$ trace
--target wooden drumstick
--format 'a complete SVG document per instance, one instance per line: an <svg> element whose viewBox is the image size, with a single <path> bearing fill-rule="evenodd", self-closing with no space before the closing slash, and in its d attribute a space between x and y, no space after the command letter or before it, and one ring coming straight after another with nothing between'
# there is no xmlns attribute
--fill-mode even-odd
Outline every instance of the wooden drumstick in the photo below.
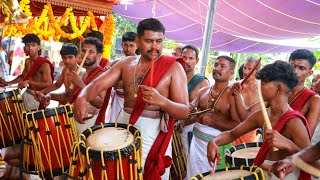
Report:
<svg viewBox="0 0 320 180"><path fill-rule="evenodd" d="M82 67L83 67L85 61L87 56L88 56L88 54L89 50L87 49L85 54L82 60L79 68L77 69L76 74L79 75ZM74 84L71 84L70 87L70 89L73 89L74 88Z"/></svg>
<svg viewBox="0 0 320 180"><path fill-rule="evenodd" d="M262 95L261 86L261 80L259 80L257 81L258 85L258 92L259 98L261 109L264 119L266 126L266 127L268 130L272 130L272 126L267 112L266 109ZM274 147L273 146L273 151L275 151L280 150L278 149Z"/></svg>
<svg viewBox="0 0 320 180"><path fill-rule="evenodd" d="M320 170L309 164L305 162L297 155L293 155L292 158L291 162L296 166L307 173L318 178L320 178Z"/></svg>

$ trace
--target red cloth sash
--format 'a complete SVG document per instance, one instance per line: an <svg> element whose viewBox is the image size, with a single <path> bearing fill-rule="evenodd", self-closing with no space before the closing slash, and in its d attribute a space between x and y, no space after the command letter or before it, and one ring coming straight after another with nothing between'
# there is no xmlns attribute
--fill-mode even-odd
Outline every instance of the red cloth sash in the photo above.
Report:
<svg viewBox="0 0 320 180"><path fill-rule="evenodd" d="M101 58L99 65L100 66L104 68L108 63L110 61L106 58Z"/></svg>
<svg viewBox="0 0 320 180"><path fill-rule="evenodd" d="M101 122L104 123L105 119L105 115L106 111L109 101L111 93L111 88L109 88L106 93L106 94L103 105L102 106L99 111L98 117L97 118L95 124L96 125L100 124ZM103 68L99 66L97 66L97 67L93 69L89 72L87 77L85 78L84 83L85 85L89 84L97 74L101 72L105 72L106 70ZM70 98L69 103L72 104L73 104L76 99L80 93L81 91L81 89L79 87L75 92L73 96Z"/></svg>
<svg viewBox="0 0 320 180"><path fill-rule="evenodd" d="M275 130L279 132L281 132L283 128L289 120L295 117L297 117L301 119L306 127L308 132L309 138L311 139L309 127L308 123L304 116L298 111L296 110L291 110L293 111L288 111L281 117L273 128ZM269 151L270 147L269 143L266 141L264 141L255 159L254 160L254 164L258 166L260 166L265 160ZM299 180L310 180L311 178L311 176L302 171L300 171L300 173Z"/></svg>
<svg viewBox="0 0 320 180"><path fill-rule="evenodd" d="M309 99L316 94L316 93L312 91L307 88L305 88L297 98L293 100L290 104L291 108L298 111L302 111L301 110Z"/></svg>
<svg viewBox="0 0 320 180"><path fill-rule="evenodd" d="M34 75L43 63L47 63L50 65L51 71L51 73L52 83L54 79L54 67L52 63L47 59L42 57L37 57L29 71L23 80L23 81L31 79L29 78Z"/></svg>
<svg viewBox="0 0 320 180"><path fill-rule="evenodd" d="M165 153L168 147L173 131L174 123L174 119L170 117L168 125L168 132L166 133L160 131L156 139L149 152L145 163L144 170L144 179L160 180L162 175L165 173L165 168L169 167L172 163L172 159L168 156L165 156ZM142 83L144 85L148 85L155 88L160 81L167 72L169 68L177 59L174 57L164 56L162 55L154 64L154 81L152 85L150 85L151 76L150 72L147 73ZM138 91L138 95L135 102L132 113L130 117L129 123L134 125L143 111L146 104L142 99L143 95L140 89ZM185 61L179 61L184 68L185 66Z"/></svg>

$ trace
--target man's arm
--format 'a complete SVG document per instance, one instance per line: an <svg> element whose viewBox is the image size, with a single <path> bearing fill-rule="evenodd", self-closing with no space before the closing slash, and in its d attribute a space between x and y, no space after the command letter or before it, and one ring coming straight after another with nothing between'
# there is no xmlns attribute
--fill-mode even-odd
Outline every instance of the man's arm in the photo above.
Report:
<svg viewBox="0 0 320 180"><path fill-rule="evenodd" d="M310 103L310 108L307 115L306 114L306 118L309 124L311 137L312 137L315 131L316 127L317 126L320 115L320 107L319 109L320 103L320 96L316 95L312 97L311 96Z"/></svg>
<svg viewBox="0 0 320 180"><path fill-rule="evenodd" d="M148 86L142 85L140 87L143 91L143 100L147 103L158 106L172 117L176 119L187 119L190 110L189 109L188 103L187 80L186 75L182 67L178 62L174 62L169 71L171 71L171 78L169 90L169 99L161 95L157 90L153 88Z"/></svg>
<svg viewBox="0 0 320 180"><path fill-rule="evenodd" d="M64 68L61 74L58 78L56 82L53 84L52 84L39 92L43 94L44 94L44 95L48 93L56 90L60 88L62 85L64 81L65 72L65 68Z"/></svg>
<svg viewBox="0 0 320 180"><path fill-rule="evenodd" d="M87 116L87 105L86 103L91 101L95 99L100 93L111 87L119 80L121 80L121 69L124 63L127 63L127 61L123 61L125 62L120 62L118 63L109 70L105 72L100 76L96 79L91 82L86 86L83 88L77 99L74 104L75 110L74 110L76 118L80 123L83 123L83 118Z"/></svg>
<svg viewBox="0 0 320 180"><path fill-rule="evenodd" d="M51 93L46 96L50 96L51 98L49 99L57 101L61 104L67 104L69 99L68 97L68 93L66 92L63 92L59 93Z"/></svg>
<svg viewBox="0 0 320 180"><path fill-rule="evenodd" d="M259 128L259 121L261 116L262 118L262 114L261 111L257 111L249 116L246 120L241 123L231 130L230 131L226 131L222 133L217 137L213 140L208 143L207 152L208 161L210 162L214 162L216 158L221 159L219 151L219 146L225 145L232 142L233 141L243 135L255 129Z"/></svg>

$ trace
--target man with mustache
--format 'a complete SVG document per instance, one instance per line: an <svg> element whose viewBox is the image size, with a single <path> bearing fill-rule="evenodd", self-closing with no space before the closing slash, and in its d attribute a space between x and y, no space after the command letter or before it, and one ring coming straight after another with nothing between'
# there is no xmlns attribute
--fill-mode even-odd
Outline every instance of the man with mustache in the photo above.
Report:
<svg viewBox="0 0 320 180"><path fill-rule="evenodd" d="M241 84L243 80L238 81L233 84L231 89L233 93L233 96L235 101L237 114L241 122L245 120L249 115L256 111L260 109L259 100L258 94L257 83L255 76L260 67L260 65L254 69L257 63L258 63L258 59L251 57L249 57L245 62L243 68L243 78L247 78L247 77L251 71L253 72L247 80L241 86ZM256 130L254 130L240 137L233 142L234 146L239 144L253 142L257 142L259 137L256 132Z"/></svg>
<svg viewBox="0 0 320 180"><path fill-rule="evenodd" d="M68 79L74 86L74 93L70 96L67 91L59 94L55 93L51 93L49 96L45 96L42 101L43 101L45 105L48 105L51 99L56 100L67 99L70 104L73 104L80 92L82 88L83 88L90 82L99 77L102 73L106 71L105 69L98 65L99 60L101 55L103 51L103 45L97 38L89 37L85 39L82 45L82 50L81 57L82 59L85 54L88 50L88 54L85 60L84 65L85 70L86 68L86 73L82 77L77 74L73 71L68 74ZM82 133L86 129L96 124L100 124L100 122L104 122L105 119L104 114L105 116L106 107L109 102L104 100L108 97L107 91L102 91L93 98L88 104L89 108L88 112L92 117L85 122L87 123L77 123L76 121L76 126L78 133Z"/></svg>
<svg viewBox="0 0 320 180"><path fill-rule="evenodd" d="M206 77L200 74L196 74L195 69L195 67L199 60L198 56L199 52L197 48L191 45L187 45L182 48L182 52L181 56L184 60L186 63L186 67L185 71L187 76L188 88L189 102L192 102L195 98L198 92L201 88L206 87L210 85ZM182 129L181 136L183 147L186 153L186 155L188 155L190 142L191 142L192 134L192 130L194 125L194 121L191 120L193 119L188 119L188 121L180 121L179 126L184 129Z"/></svg>
<svg viewBox="0 0 320 180"><path fill-rule="evenodd" d="M0 77L0 86L7 86L7 85L19 83L19 88L23 88L28 87L26 91L22 94L24 106L26 110L33 110L39 108L39 103L34 97L34 92L35 90L39 91L52 84L54 77L53 75L54 71L54 67L50 61L40 56L41 52L41 40L37 35L33 34L26 34L22 39L23 43L25 44L24 49L25 54L29 57L25 61L25 67L21 75L11 81L7 82ZM19 170L20 162L21 146L17 145L7 148L4 158L4 159L8 164L5 174L2 178L5 179L19 179ZM15 168L11 168L12 165ZM14 171L15 173L10 174ZM14 170L17 169L17 171Z"/></svg>
<svg viewBox="0 0 320 180"><path fill-rule="evenodd" d="M187 119L189 111L186 80L186 76L183 68L176 58L162 55L165 28L161 22L153 18L148 18L138 23L136 43L141 52L141 56L130 56L125 58L117 63L109 70L97 79L92 82L82 90L75 103L75 115L77 120L81 123L85 122L84 118L87 112L87 102L95 98L97 94L113 86L117 81L122 80L124 89L124 110L117 121L121 123L131 124L141 131L142 139L142 163L144 179L169 179L171 148L170 140L172 135L174 122L172 118L179 119ZM171 117L168 123L168 132L166 133L160 130L161 111L166 112Z"/></svg>
<svg viewBox="0 0 320 180"><path fill-rule="evenodd" d="M306 78L313 74L313 70L312 69L315 63L316 63L316 59L314 55L311 51L304 49L297 49L290 54L289 61L295 68L295 70L298 75L299 79L299 83L293 90L290 94L288 98L289 98L288 102L293 109L301 112L306 118L309 124L310 128L311 138L315 131L320 115L320 96L306 87L304 85Z"/></svg>
<svg viewBox="0 0 320 180"><path fill-rule="evenodd" d="M210 171L211 167L207 160L207 155L206 148L209 141L210 141L223 132L232 129L240 122L236 112L234 100L232 93L228 85L230 78L234 75L235 61L231 57L225 56L219 56L216 60L212 72L212 76L215 81L214 85L200 89L192 104L194 104L198 111L206 111L190 118L196 119L196 121L193 130L194 137L192 138L187 163L187 180L201 172L206 172ZM226 146L220 146L220 152L224 154L224 150L229 148L233 145L229 144ZM223 161L219 168L224 168L224 162Z"/></svg>

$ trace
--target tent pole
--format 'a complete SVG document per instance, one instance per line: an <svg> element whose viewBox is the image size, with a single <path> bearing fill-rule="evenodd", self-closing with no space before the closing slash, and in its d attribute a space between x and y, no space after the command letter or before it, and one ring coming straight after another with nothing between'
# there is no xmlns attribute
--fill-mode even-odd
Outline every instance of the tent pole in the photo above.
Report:
<svg viewBox="0 0 320 180"><path fill-rule="evenodd" d="M214 15L216 7L216 0L209 0L209 3L207 13L205 28L202 45L200 57L200 73L204 75L205 75L206 66L207 66L208 55L210 50L210 46L212 37L213 26L214 22Z"/></svg>

